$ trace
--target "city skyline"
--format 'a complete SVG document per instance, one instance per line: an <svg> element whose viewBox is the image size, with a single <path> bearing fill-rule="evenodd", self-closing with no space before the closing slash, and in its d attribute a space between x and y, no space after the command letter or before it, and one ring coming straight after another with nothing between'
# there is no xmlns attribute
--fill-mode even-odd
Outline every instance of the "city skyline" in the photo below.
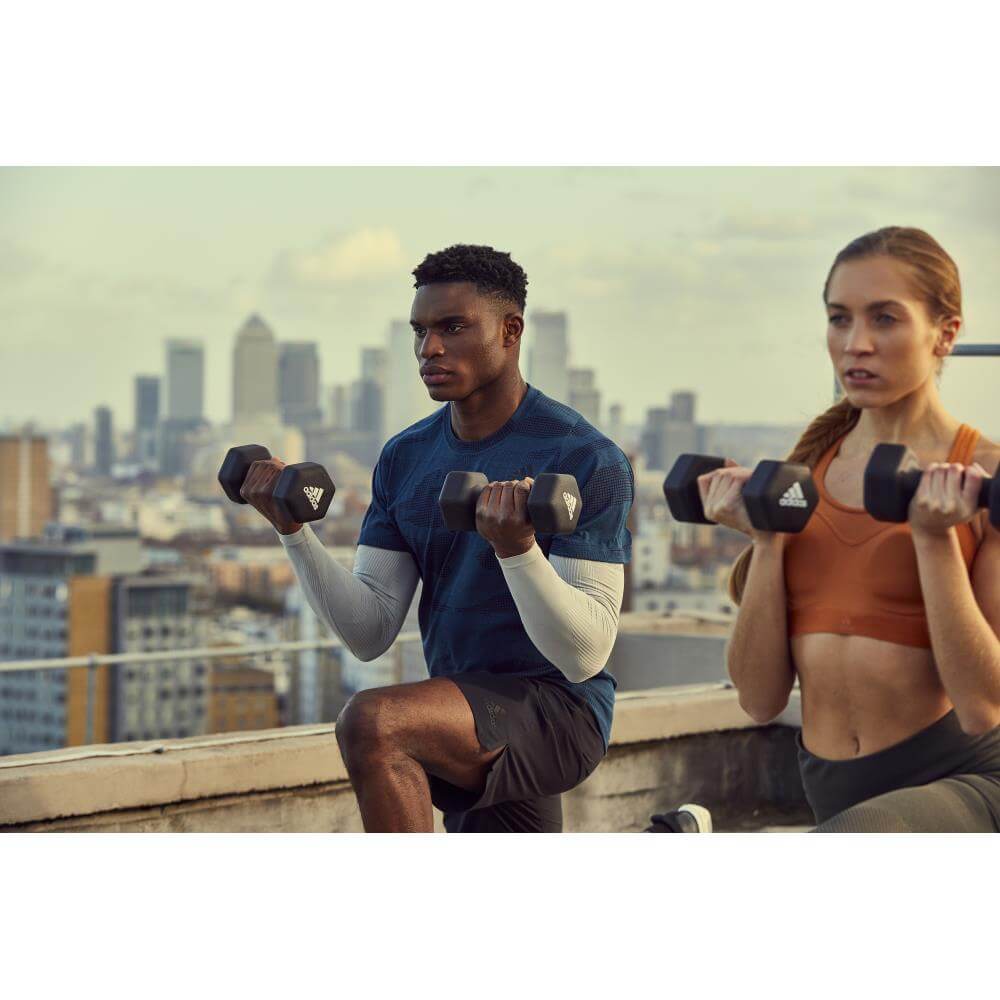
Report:
<svg viewBox="0 0 1000 1000"><path fill-rule="evenodd" d="M0 171L0 204L8 223L0 248L0 321L5 329L0 355L0 421L34 421L47 429L90 419L96 406L109 406L117 428L131 427L133 375L163 373L163 341L195 339L205 344L206 417L223 424L233 411L230 360L237 332L252 313L259 313L281 342L317 342L324 389L358 378L361 348L383 346L392 323L406 318L412 294L410 271L426 252L457 241L486 242L511 252L529 275L527 314L556 310L568 314L572 368L594 368L605 405L624 404L624 420L634 425L677 390L696 391L705 422L804 423L830 403L832 383L819 290L835 252L853 235L886 223L919 224L938 238L959 264L965 290L966 342L998 340L1000 291L990 271L1000 245L996 223L1000 198L1000 171L992 168L50 168ZM956 359L941 381L944 404L989 435L1000 431L988 390L992 359ZM525 376L532 347L530 321L521 359Z"/></svg>

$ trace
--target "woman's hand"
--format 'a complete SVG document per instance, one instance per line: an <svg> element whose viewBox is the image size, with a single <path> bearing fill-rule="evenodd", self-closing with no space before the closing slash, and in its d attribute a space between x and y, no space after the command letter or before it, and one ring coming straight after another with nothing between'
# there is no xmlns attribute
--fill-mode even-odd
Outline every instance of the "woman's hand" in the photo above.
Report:
<svg viewBox="0 0 1000 1000"><path fill-rule="evenodd" d="M697 482L705 515L709 520L741 532L753 537L760 532L752 526L742 497L742 491L753 470L739 466L728 458L724 467L698 477Z"/></svg>
<svg viewBox="0 0 1000 1000"><path fill-rule="evenodd" d="M975 517L979 509L978 502L983 479L987 477L986 470L978 463L968 466L952 463L932 463L924 471L909 508L908 519L913 533L928 536L945 536L954 526L968 521Z"/></svg>

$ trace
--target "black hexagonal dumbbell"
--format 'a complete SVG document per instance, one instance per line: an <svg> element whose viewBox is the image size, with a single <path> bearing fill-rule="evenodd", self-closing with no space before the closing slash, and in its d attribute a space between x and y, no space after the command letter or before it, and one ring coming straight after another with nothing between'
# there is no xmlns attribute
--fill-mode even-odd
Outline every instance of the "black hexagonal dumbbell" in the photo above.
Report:
<svg viewBox="0 0 1000 1000"><path fill-rule="evenodd" d="M304 523L320 520L325 516L335 493L335 487L324 467L311 461L284 466L273 490L273 497L284 515L293 522ZM245 445L229 449L220 470L218 479L228 498L234 502L242 504L248 502L240 496L240 490L253 463L268 460L272 457L267 448L257 445Z"/></svg>
<svg viewBox="0 0 1000 1000"><path fill-rule="evenodd" d="M876 446L866 466L864 477L864 507L873 518L881 521L902 523L908 519L908 509L919 485L923 470L916 468L903 469L904 464L911 466L914 460L912 452L905 445L884 443ZM991 524L1000 528L1000 488L995 477L984 477L978 499L978 507L988 509Z"/></svg>
<svg viewBox="0 0 1000 1000"><path fill-rule="evenodd" d="M536 531L543 534L566 534L574 531L579 522L582 506L580 491L575 477L567 474L542 473L535 477L527 502L528 517ZM453 531L476 531L476 508L480 494L490 479L481 472L448 472L439 497L439 504L446 526Z"/></svg>
<svg viewBox="0 0 1000 1000"><path fill-rule="evenodd" d="M818 503L818 495L808 466L765 459L759 463L743 487L742 496L751 523L757 530L796 533L804 529ZM692 523L714 524L705 517L697 482L697 477L725 466L725 459L706 455L684 454L678 458L665 480L663 490L670 511L675 520Z"/></svg>

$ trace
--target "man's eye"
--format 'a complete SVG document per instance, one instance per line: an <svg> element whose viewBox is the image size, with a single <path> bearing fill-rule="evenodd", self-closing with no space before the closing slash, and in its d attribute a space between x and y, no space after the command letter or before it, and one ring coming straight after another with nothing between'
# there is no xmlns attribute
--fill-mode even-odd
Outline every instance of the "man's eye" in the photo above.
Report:
<svg viewBox="0 0 1000 1000"><path fill-rule="evenodd" d="M449 333L456 333L463 329L463 325L459 324L450 324L447 329Z"/></svg>

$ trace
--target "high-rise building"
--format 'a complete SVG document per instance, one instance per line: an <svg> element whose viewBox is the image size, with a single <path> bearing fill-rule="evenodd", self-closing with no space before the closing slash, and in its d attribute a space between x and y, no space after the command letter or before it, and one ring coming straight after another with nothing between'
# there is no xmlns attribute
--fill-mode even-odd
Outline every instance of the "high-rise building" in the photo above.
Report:
<svg viewBox="0 0 1000 1000"><path fill-rule="evenodd" d="M606 433L609 438L621 446L624 436L625 429L624 424L624 413L622 404L613 404L609 407Z"/></svg>
<svg viewBox="0 0 1000 1000"><path fill-rule="evenodd" d="M87 424L83 422L77 422L70 426L65 433L65 439L69 446L71 465L79 470L87 465L87 445L88 439Z"/></svg>
<svg viewBox="0 0 1000 1000"><path fill-rule="evenodd" d="M531 315L530 348L527 381L547 395L560 402L569 404L569 367L568 320L565 312L536 311Z"/></svg>
<svg viewBox="0 0 1000 1000"><path fill-rule="evenodd" d="M202 420L204 415L204 348L200 342L192 340L171 339L166 342L167 394L167 418L174 421L186 421L195 425Z"/></svg>
<svg viewBox="0 0 1000 1000"><path fill-rule="evenodd" d="M568 380L569 392L568 405L578 412L590 423L595 426L600 425L600 409L601 395L596 386L594 369L568 369Z"/></svg>
<svg viewBox="0 0 1000 1000"><path fill-rule="evenodd" d="M303 428L322 423L322 416L319 397L320 375L318 348L315 342L286 342L279 345L278 363L279 381L279 402L282 423Z"/></svg>
<svg viewBox="0 0 1000 1000"><path fill-rule="evenodd" d="M36 537L40 535L46 522L52 519L54 504L52 488L50 482L50 465L47 439L34 433L30 427L25 427L18 435L0 435L0 543L23 538Z"/></svg>
<svg viewBox="0 0 1000 1000"><path fill-rule="evenodd" d="M190 439L193 432L204 425L204 346L198 341L173 339L167 341L167 416L160 423L157 438L157 452L160 472L167 476L185 475L188 471L191 455Z"/></svg>
<svg viewBox="0 0 1000 1000"><path fill-rule="evenodd" d="M95 471L97 475L107 477L111 475L115 457L114 437L111 410L107 407L102 406L95 409Z"/></svg>
<svg viewBox="0 0 1000 1000"><path fill-rule="evenodd" d="M640 441L640 446L645 458L647 468L668 471L682 453L700 453L704 451L705 429L693 421L695 401L692 393L675 393L669 407L648 409Z"/></svg>
<svg viewBox="0 0 1000 1000"><path fill-rule="evenodd" d="M375 382L381 386L385 383L387 360L385 348L369 347L362 347L361 352L361 379ZM412 330L408 330L411 338L412 338Z"/></svg>
<svg viewBox="0 0 1000 1000"><path fill-rule="evenodd" d="M337 430L351 430L350 385L333 385L328 388L328 407L327 420L329 428Z"/></svg>
<svg viewBox="0 0 1000 1000"><path fill-rule="evenodd" d="M233 359L233 422L249 418L274 416L278 414L278 357L275 337L270 327L256 314L252 314L236 334Z"/></svg>
<svg viewBox="0 0 1000 1000"><path fill-rule="evenodd" d="M0 546L0 660L47 659L90 654L183 649L199 645L197 624L188 607L194 583L186 578L137 575L142 555L136 532L125 529L82 529L50 524L43 538ZM25 753L87 743L193 735L204 731L207 707L206 664L173 660L168 663L137 663L82 669L66 669L16 672L0 675L0 754Z"/></svg>
<svg viewBox="0 0 1000 1000"><path fill-rule="evenodd" d="M385 416L383 434L388 438L433 412L441 405L432 399L419 375L419 365L414 353L414 335L409 323L402 321L393 321L388 332L385 367L384 410Z"/></svg>
<svg viewBox="0 0 1000 1000"><path fill-rule="evenodd" d="M696 397L695 393L688 391L672 392L670 403L670 408L674 420L680 423L691 424L695 422L695 409Z"/></svg>
<svg viewBox="0 0 1000 1000"><path fill-rule="evenodd" d="M155 376L135 376L135 411L134 415L135 459L142 469L155 469L157 462L157 431L160 418L160 378Z"/></svg>

